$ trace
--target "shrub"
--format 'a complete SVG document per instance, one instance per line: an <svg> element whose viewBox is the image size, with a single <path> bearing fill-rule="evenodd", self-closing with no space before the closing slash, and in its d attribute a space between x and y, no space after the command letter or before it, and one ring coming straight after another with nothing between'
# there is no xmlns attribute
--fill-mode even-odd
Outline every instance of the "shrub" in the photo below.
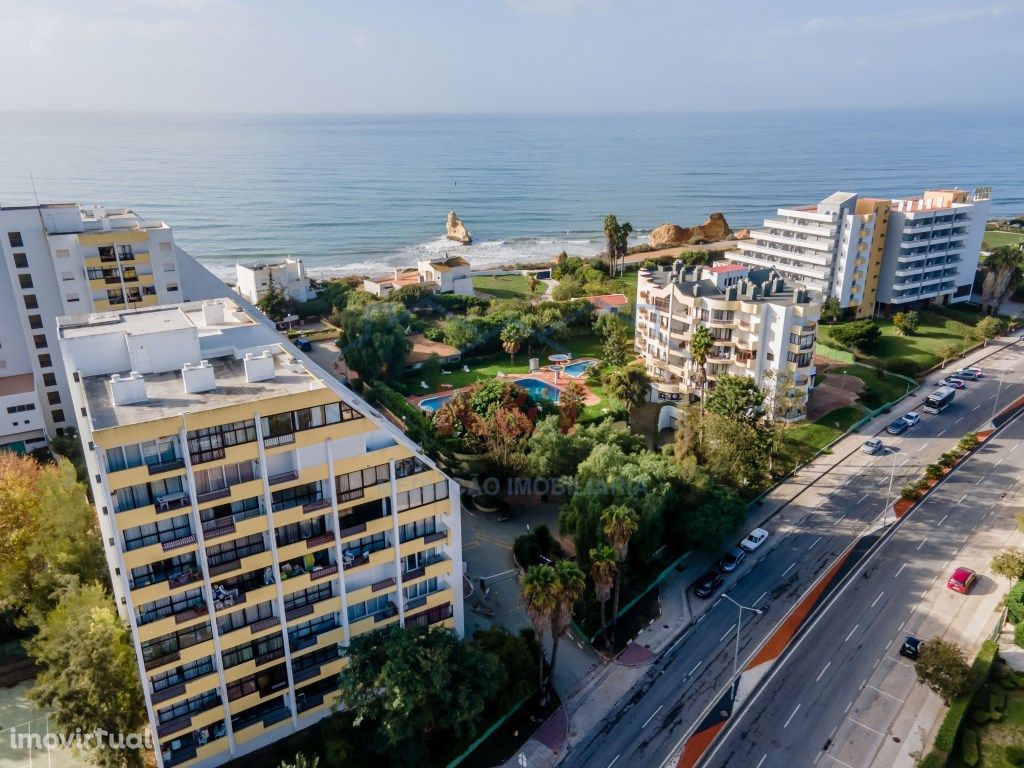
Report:
<svg viewBox="0 0 1024 768"><path fill-rule="evenodd" d="M966 433L958 442L956 447L964 452L967 452L975 449L981 444L976 432Z"/></svg>
<svg viewBox="0 0 1024 768"><path fill-rule="evenodd" d="M961 744L962 758L965 765L970 766L976 766L980 758L978 740L978 732L972 729L966 729L961 738Z"/></svg>
<svg viewBox="0 0 1024 768"><path fill-rule="evenodd" d="M952 701L936 736L935 747L947 753L952 752L960 727L969 707L974 692L969 692ZM972 673L975 685L981 685L987 680L990 674L998 652L998 644L993 641L985 641L982 646L981 650L972 665Z"/></svg>
<svg viewBox="0 0 1024 768"><path fill-rule="evenodd" d="M898 357L889 361L886 365L888 372L913 377L919 370L920 366L912 360L906 358Z"/></svg>
<svg viewBox="0 0 1024 768"><path fill-rule="evenodd" d="M970 716L972 721L979 725L984 724L991 719L989 711L981 708L975 708L971 710Z"/></svg>
<svg viewBox="0 0 1024 768"><path fill-rule="evenodd" d="M937 463L941 468L950 468L957 462L957 456L951 452L948 452L941 455Z"/></svg>
<svg viewBox="0 0 1024 768"><path fill-rule="evenodd" d="M1005 747L1004 753L1006 758L1011 764L1018 765L1024 764L1024 746L1011 744Z"/></svg>
<svg viewBox="0 0 1024 768"><path fill-rule="evenodd" d="M923 758L917 764L917 768L945 768L948 760L948 754L937 749L933 749Z"/></svg>
<svg viewBox="0 0 1024 768"><path fill-rule="evenodd" d="M937 480L942 477L944 473L943 468L940 464L929 464L925 470L925 477L930 480Z"/></svg>
<svg viewBox="0 0 1024 768"><path fill-rule="evenodd" d="M830 329L830 336L833 341L846 349L851 349L855 348L861 351L868 351L876 346L882 334L880 329L871 319L864 319L841 325L836 326Z"/></svg>
<svg viewBox="0 0 1024 768"><path fill-rule="evenodd" d="M908 484L903 487L900 492L901 498L905 500L916 500L921 494L921 493L914 484Z"/></svg>
<svg viewBox="0 0 1024 768"><path fill-rule="evenodd" d="M1014 628L1014 644L1018 647L1024 648L1024 622L1018 622Z"/></svg>
<svg viewBox="0 0 1024 768"><path fill-rule="evenodd" d="M1010 622L1016 625L1024 622L1024 580L1019 581L1011 588L1003 599L1003 603L1007 608Z"/></svg>
<svg viewBox="0 0 1024 768"><path fill-rule="evenodd" d="M429 326L424 329L423 334L426 339L436 342L442 342L444 338L444 332L442 329L435 326Z"/></svg>

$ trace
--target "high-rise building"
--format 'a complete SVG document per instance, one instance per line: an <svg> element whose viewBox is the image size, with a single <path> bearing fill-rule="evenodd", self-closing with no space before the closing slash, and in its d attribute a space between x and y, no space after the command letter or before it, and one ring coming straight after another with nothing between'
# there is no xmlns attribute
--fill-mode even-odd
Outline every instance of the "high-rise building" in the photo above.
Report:
<svg viewBox="0 0 1024 768"><path fill-rule="evenodd" d="M353 637L387 626L463 628L459 489L403 433L312 361L284 346L273 330L236 300L224 299L60 318L58 330L73 411L78 420L116 600L131 629L159 766L215 766L271 743L328 715L337 696L337 677L346 664L345 650Z"/></svg>
<svg viewBox="0 0 1024 768"><path fill-rule="evenodd" d="M789 284L772 269L749 269L746 265L724 264L687 268L680 261L670 267L641 269L638 277L635 345L652 380L651 400L690 400L700 395L695 363L688 345L698 327L707 326L716 342L707 360L706 371L710 389L720 374L745 375L767 384L771 378L793 390L792 398L806 403L808 389L814 385L815 369L813 358L821 300L820 294L798 285ZM802 418L803 412L792 412L787 418Z"/></svg>
<svg viewBox="0 0 1024 768"><path fill-rule="evenodd" d="M756 267L772 267L789 281L798 282L838 300L842 308L851 308L858 318L887 312L898 306L917 307L932 303L944 304L969 300L987 216L990 190L982 187L971 194L961 190L928 190L921 197L888 199L861 198L855 193L837 192L815 205L778 208L777 217L765 220L763 228L752 231L749 239L738 241L739 253L730 255L734 261Z"/></svg>
<svg viewBox="0 0 1024 768"><path fill-rule="evenodd" d="M171 228L161 221L147 221L128 209L108 209L68 203L23 207L0 207L0 362L0 446L16 450L30 450L44 445L47 437L62 433L76 422L69 406L69 390L57 343L55 319L60 316L148 306L211 297L225 292L224 287L174 244Z"/></svg>

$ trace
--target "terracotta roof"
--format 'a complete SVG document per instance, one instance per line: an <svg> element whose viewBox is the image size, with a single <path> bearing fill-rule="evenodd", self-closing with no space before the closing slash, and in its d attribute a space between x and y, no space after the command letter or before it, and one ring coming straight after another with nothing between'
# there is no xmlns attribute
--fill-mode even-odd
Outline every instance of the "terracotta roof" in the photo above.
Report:
<svg viewBox="0 0 1024 768"><path fill-rule="evenodd" d="M461 267L466 267L470 266L468 261L460 256L456 256L440 261L433 261L429 262L432 267L439 271L449 271L454 268Z"/></svg>
<svg viewBox="0 0 1024 768"><path fill-rule="evenodd" d="M587 300L597 309L616 308L625 306L629 303L627 297L623 294L608 294L604 295L594 296L587 297Z"/></svg>
<svg viewBox="0 0 1024 768"><path fill-rule="evenodd" d="M748 266L737 264L726 264L718 266L712 267L711 266L710 271L715 274L719 274L748 269Z"/></svg>

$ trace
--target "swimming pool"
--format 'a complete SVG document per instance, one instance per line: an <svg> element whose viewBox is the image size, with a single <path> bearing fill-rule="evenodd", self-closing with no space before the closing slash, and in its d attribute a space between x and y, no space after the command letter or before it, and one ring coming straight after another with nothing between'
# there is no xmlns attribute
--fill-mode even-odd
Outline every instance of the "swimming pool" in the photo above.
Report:
<svg viewBox="0 0 1024 768"><path fill-rule="evenodd" d="M563 373L573 378L579 378L586 372L589 367L595 365L596 361L592 360L585 360L565 366Z"/></svg>
<svg viewBox="0 0 1024 768"><path fill-rule="evenodd" d="M538 379L529 378L525 378L512 382L528 391L534 399L545 399L557 402L561 390L557 387Z"/></svg>
<svg viewBox="0 0 1024 768"><path fill-rule="evenodd" d="M425 398L419 402L419 407L423 410L429 413L433 413L440 409L453 396L450 394L446 394Z"/></svg>

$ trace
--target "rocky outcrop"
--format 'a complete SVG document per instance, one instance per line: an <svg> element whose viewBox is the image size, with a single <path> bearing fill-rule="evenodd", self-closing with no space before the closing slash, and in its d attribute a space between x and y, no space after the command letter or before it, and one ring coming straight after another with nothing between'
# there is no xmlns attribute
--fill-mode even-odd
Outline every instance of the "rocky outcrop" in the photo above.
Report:
<svg viewBox="0 0 1024 768"><path fill-rule="evenodd" d="M652 247L661 248L688 244L694 241L719 241L724 240L732 233L724 216L721 212L715 212L710 214L706 222L701 225L687 228L672 224L663 224L652 231L650 237L650 243Z"/></svg>
<svg viewBox="0 0 1024 768"><path fill-rule="evenodd" d="M463 222L459 219L454 211L450 211L447 215L446 230L448 239L466 245L471 243L472 239Z"/></svg>
<svg viewBox="0 0 1024 768"><path fill-rule="evenodd" d="M734 233L736 240L741 240L750 239L751 233L749 229L741 229Z"/></svg>

